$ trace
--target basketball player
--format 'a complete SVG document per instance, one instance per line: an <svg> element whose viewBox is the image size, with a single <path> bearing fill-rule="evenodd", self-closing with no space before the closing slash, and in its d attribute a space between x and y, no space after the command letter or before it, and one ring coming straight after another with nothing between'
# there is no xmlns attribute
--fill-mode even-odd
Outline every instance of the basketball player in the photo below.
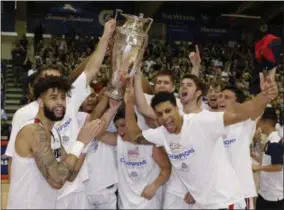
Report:
<svg viewBox="0 0 284 210"><path fill-rule="evenodd" d="M90 94L90 89L89 84L98 72L103 61L110 37L111 37L115 29L115 20L110 20L105 25L104 32L102 37L99 42L96 50L86 62L84 61L82 65L73 73L79 75L79 76L72 85L74 87L71 91L71 97L67 97L66 115L61 121L55 124L56 127L62 137L64 147L67 152L71 144L75 142L79 130L78 123L76 119L79 108L83 102ZM16 136L23 124L36 116L39 106L36 100L18 110L13 118L12 131L6 153L8 156L12 157L14 150ZM76 192L76 189L81 188L83 184L78 177L71 183L68 181L58 194L58 201L57 208L63 209L66 208L71 208L80 209L84 203L76 202L76 201L85 199L77 198L81 196L85 197L85 193ZM48 68L44 70L56 71L57 67ZM70 80L71 80L77 77L73 75ZM69 201L64 197L69 196Z"/></svg>
<svg viewBox="0 0 284 210"><path fill-rule="evenodd" d="M251 167L250 149L250 145L254 135L256 126L256 122L257 118L261 115L265 107L261 110L255 110L255 114L250 118L244 121L225 127L225 133L223 136L223 142L231 164L237 176L243 193L245 198L246 209L253 209L253 197L257 197L256 190ZM242 91L232 86L228 86L223 89L221 93L218 101L219 105L219 111L232 110L236 109L239 104L244 103L245 99L245 96Z"/></svg>
<svg viewBox="0 0 284 210"><path fill-rule="evenodd" d="M261 108L270 102L270 97L273 98L277 96L278 90L275 82L267 79L265 84L268 96L261 94L248 102L242 104L236 112L219 112L215 113L204 110L196 114L186 114L182 117L179 113L175 98L172 93L162 92L154 96L151 104L158 117L158 121L162 126L158 128L141 131L135 122L134 108L132 103L126 103L126 125L129 130L130 139L139 144L149 144L149 140L154 144L164 146L171 162L176 171L178 176L196 201L197 206L201 208L227 208L232 204L237 203L244 199L239 186L238 180L227 158L226 152L220 137L224 132L224 127L244 120L250 117L251 110L255 108Z"/></svg>
<svg viewBox="0 0 284 210"><path fill-rule="evenodd" d="M107 144L109 143L109 139L106 135L105 137L98 137L92 141L90 145L87 153L86 162L88 165L88 169L89 179L85 182L86 194L88 198L90 205L89 209L116 209L117 203L117 198L116 194L118 181L117 176L116 157L114 151L115 147L111 144ZM110 132L115 132L112 124L110 124L116 113L121 104L121 101L117 101L109 98L109 107L108 109L101 118L105 121L107 125L109 124L107 131ZM104 105L104 101L102 99L93 111L96 112ZM89 117L92 118L93 113L91 113ZM81 116L85 113L79 113ZM97 115L95 112L95 117Z"/></svg>
<svg viewBox="0 0 284 210"><path fill-rule="evenodd" d="M118 192L119 199L118 203L119 209L162 209L162 191L161 186L168 180L170 173L170 164L164 151L160 148L150 145L136 145L131 142L129 138L128 131L126 127L124 110L121 110L115 115L114 122L117 129L117 134L107 132L101 140L113 145L117 145L118 180ZM107 138L107 141L103 140Z"/></svg>
<svg viewBox="0 0 284 210"><path fill-rule="evenodd" d="M86 125L79 134L77 139L73 144L68 154L62 145L61 136L54 127L55 122L63 119L65 114L66 104L66 97L70 92L71 87L63 77L47 76L38 81L34 90L34 95L38 102L39 106L39 110L35 118L25 123L20 130L16 138L15 147L15 151L13 154L13 158L10 189L7 209L26 208L51 209L56 207L57 197L58 194L57 189L61 189L66 181L72 179L73 173L77 174L77 171L80 170L81 164L78 160L83 149L93 138L101 133L104 126L103 121L97 120Z"/></svg>

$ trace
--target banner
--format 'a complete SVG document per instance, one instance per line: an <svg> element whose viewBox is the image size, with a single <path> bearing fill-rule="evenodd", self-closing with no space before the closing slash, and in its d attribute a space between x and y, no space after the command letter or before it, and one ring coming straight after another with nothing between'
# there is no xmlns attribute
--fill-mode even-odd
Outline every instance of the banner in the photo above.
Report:
<svg viewBox="0 0 284 210"><path fill-rule="evenodd" d="M107 4L103 2L69 2L56 2L56 4L53 2L27 2L28 6L27 16L27 28L28 32L33 33L37 24L41 23L44 29L44 33L47 34L57 35L70 34L68 33L79 35L91 35L100 36L103 31L103 26L105 22L113 16L116 8L126 10L130 10L120 2L112 4Z"/></svg>

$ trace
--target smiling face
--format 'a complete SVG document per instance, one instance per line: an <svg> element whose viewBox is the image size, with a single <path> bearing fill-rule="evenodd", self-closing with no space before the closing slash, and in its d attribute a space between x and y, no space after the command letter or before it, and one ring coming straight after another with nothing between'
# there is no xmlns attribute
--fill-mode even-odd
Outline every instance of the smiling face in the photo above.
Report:
<svg viewBox="0 0 284 210"><path fill-rule="evenodd" d="M57 89L50 88L38 99L40 108L42 108L44 113L45 117L52 121L59 121L63 119L65 115L66 105L66 93Z"/></svg>
<svg viewBox="0 0 284 210"><path fill-rule="evenodd" d="M230 109L234 107L238 102L237 103L237 98L234 92L230 90L224 90L219 96L218 105L219 103L219 110L224 111L226 109Z"/></svg>
<svg viewBox="0 0 284 210"><path fill-rule="evenodd" d="M86 98L84 102L83 102L81 107L82 111L89 113L91 113L95 107L97 103L98 99L97 100L97 96L93 88L91 88L91 94Z"/></svg>
<svg viewBox="0 0 284 210"><path fill-rule="evenodd" d="M180 100L182 104L186 104L190 101L195 100L197 100L200 95L201 95L201 91L199 89L197 92L197 88L194 81L192 79L186 78L182 80L181 85L179 91Z"/></svg>
<svg viewBox="0 0 284 210"><path fill-rule="evenodd" d="M181 116L179 113L178 107L173 105L170 101L164 101L166 102L162 102L156 105L154 109L158 118L158 121L160 125L164 126L169 133L177 133L180 131L181 127Z"/></svg>
<svg viewBox="0 0 284 210"><path fill-rule="evenodd" d="M208 104L211 108L212 109L217 109L218 107L218 101L221 91L221 87L222 86L218 85L214 87L211 84L210 86L207 93Z"/></svg>

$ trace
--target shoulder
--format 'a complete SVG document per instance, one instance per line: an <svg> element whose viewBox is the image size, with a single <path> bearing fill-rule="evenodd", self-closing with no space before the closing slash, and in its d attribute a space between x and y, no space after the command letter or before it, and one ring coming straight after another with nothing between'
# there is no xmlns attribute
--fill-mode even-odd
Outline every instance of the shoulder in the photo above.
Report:
<svg viewBox="0 0 284 210"><path fill-rule="evenodd" d="M34 101L24 106L17 110L13 117L12 124L12 126L18 125L20 126L24 123L34 118L36 115L38 111L38 106L39 108L37 101Z"/></svg>

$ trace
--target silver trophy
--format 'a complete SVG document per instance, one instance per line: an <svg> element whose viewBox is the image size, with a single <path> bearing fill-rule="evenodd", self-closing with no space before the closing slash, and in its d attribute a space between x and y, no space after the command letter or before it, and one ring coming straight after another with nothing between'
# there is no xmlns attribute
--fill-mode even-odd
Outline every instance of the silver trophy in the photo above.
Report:
<svg viewBox="0 0 284 210"><path fill-rule="evenodd" d="M116 100L121 100L124 96L126 78L133 76L137 69L140 67L147 44L148 40L148 32L154 20L150 18L143 18L144 15L142 13L138 16L127 14L123 14L121 10L116 10L116 18L119 12L126 20L122 26L116 27L111 55L112 59L112 66L111 70L109 74L109 82L106 94L109 97Z"/></svg>

